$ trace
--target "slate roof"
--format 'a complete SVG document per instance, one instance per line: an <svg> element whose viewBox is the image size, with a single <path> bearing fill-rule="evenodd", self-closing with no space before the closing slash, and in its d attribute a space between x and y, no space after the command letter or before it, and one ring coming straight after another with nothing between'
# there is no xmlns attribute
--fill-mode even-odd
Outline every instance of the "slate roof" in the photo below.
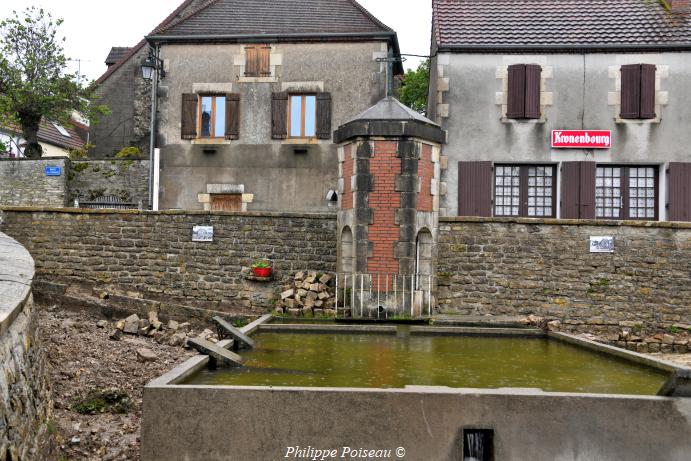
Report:
<svg viewBox="0 0 691 461"><path fill-rule="evenodd" d="M393 30L379 21L354 0L211 0L180 19L172 22L152 35L159 37L188 36L274 35L370 33L394 32Z"/></svg>
<svg viewBox="0 0 691 461"><path fill-rule="evenodd" d="M112 47L104 63L109 66L117 63L128 53L131 48L127 47Z"/></svg>
<svg viewBox="0 0 691 461"><path fill-rule="evenodd" d="M433 0L433 38L437 47L441 49L465 50L510 49L522 50L536 48L571 49L575 50L605 48L638 49L691 48L691 12L672 12L665 9L658 1L648 0Z"/></svg>
<svg viewBox="0 0 691 461"><path fill-rule="evenodd" d="M347 122L345 124L357 121L416 121L430 125L439 126L435 123L419 113L406 106L394 97L386 97L373 106L369 108L357 116Z"/></svg>

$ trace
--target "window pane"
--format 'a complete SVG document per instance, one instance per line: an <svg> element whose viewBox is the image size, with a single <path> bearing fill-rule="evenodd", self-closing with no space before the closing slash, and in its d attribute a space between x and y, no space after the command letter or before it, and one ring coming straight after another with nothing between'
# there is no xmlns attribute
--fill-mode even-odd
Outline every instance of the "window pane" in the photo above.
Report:
<svg viewBox="0 0 691 461"><path fill-rule="evenodd" d="M208 96L204 96L201 100L201 137L207 137L211 136L211 128L212 106L212 97Z"/></svg>
<svg viewBox="0 0 691 461"><path fill-rule="evenodd" d="M225 126L226 102L225 97L216 97L216 104L215 129L214 133L215 137L225 137Z"/></svg>
<svg viewBox="0 0 691 461"><path fill-rule="evenodd" d="M316 96L305 96L305 137L314 137L316 134Z"/></svg>
<svg viewBox="0 0 691 461"><path fill-rule="evenodd" d="M302 109L302 96L291 96L291 102L290 106L291 114L290 113L291 118L290 137L301 137L302 135L301 131Z"/></svg>

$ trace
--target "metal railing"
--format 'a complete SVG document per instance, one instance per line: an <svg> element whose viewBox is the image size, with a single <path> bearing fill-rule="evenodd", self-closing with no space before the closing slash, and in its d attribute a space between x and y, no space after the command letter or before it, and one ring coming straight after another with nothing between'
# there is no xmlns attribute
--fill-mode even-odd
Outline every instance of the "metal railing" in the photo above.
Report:
<svg viewBox="0 0 691 461"><path fill-rule="evenodd" d="M85 201L75 200L75 208L100 209L136 209L143 210L143 204L140 200L138 203L129 203L114 195L105 195L97 198L91 201Z"/></svg>
<svg viewBox="0 0 691 461"><path fill-rule="evenodd" d="M391 317L405 317L418 318L431 316L436 304L436 298L434 294L436 283L435 276L427 274L418 274L404 275L384 273L337 273L335 283L335 310L338 317L387 319Z"/></svg>

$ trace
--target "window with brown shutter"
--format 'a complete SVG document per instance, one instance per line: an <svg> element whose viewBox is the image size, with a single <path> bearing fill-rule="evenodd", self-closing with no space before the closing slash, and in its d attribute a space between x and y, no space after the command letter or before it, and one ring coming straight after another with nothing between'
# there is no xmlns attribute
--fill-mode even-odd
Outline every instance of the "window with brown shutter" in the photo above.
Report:
<svg viewBox="0 0 691 461"><path fill-rule="evenodd" d="M331 97L330 93L318 93L317 96L316 121L316 135L318 139L331 139Z"/></svg>
<svg viewBox="0 0 691 461"><path fill-rule="evenodd" d="M540 95L541 87L541 66L533 64L517 64L508 66L508 87L507 110L506 117L512 119L539 119L541 116Z"/></svg>
<svg viewBox="0 0 691 461"><path fill-rule="evenodd" d="M691 221L691 163L671 162L669 165L669 220L674 221Z"/></svg>
<svg viewBox="0 0 691 461"><path fill-rule="evenodd" d="M193 139L197 137L197 119L198 97L196 94L182 94L181 123L181 135L182 139Z"/></svg>
<svg viewBox="0 0 691 461"><path fill-rule="evenodd" d="M225 120L226 126L225 135L225 139L231 140L235 140L239 139L239 130L240 108L240 94L226 94L226 108Z"/></svg>
<svg viewBox="0 0 691 461"><path fill-rule="evenodd" d="M270 55L271 47L267 45L252 45L245 47L246 62L245 63L245 76L250 77L265 77L271 75L270 66Z"/></svg>
<svg viewBox="0 0 691 461"><path fill-rule="evenodd" d="M598 165L596 171L595 199L596 203L596 219L619 219L658 220L657 193L657 166L636 166L630 167L614 165Z"/></svg>
<svg viewBox="0 0 691 461"><path fill-rule="evenodd" d="M469 161L467 162L458 162L458 216L471 216L490 217L492 214L492 163L488 161Z"/></svg>
<svg viewBox="0 0 691 461"><path fill-rule="evenodd" d="M556 197L555 190L556 176L555 167L551 165L495 165L494 192L494 216L549 217L554 217L556 213Z"/></svg>
<svg viewBox="0 0 691 461"><path fill-rule="evenodd" d="M286 139L288 132L287 118L288 106L288 94L285 92L272 93L271 117L272 121L272 139Z"/></svg>
<svg viewBox="0 0 691 461"><path fill-rule="evenodd" d="M596 166L595 162L563 162L561 169L561 180L560 217L564 219L591 219L595 218L595 188Z"/></svg>
<svg viewBox="0 0 691 461"><path fill-rule="evenodd" d="M655 108L655 80L656 66L647 64L621 65L621 104L620 117L623 119L652 119L656 117Z"/></svg>

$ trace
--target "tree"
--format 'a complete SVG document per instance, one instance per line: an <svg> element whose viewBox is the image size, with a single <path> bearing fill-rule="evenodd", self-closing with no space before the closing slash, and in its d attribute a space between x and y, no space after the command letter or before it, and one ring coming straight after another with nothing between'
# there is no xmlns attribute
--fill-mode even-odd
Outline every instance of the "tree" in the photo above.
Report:
<svg viewBox="0 0 691 461"><path fill-rule="evenodd" d="M13 16L0 22L0 123L5 125L12 124L21 126L22 134L27 143L24 154L27 158L41 158L42 150L37 137L40 122L42 118L68 125L72 112L76 110L91 121L96 121L96 115L106 113L107 109L103 106L91 104L94 86L85 87L78 84L78 73L70 74L65 72L67 60L63 53L62 40L57 37L58 27L63 23L61 19L53 21L52 16L43 10L32 7L19 14L13 10Z"/></svg>
<svg viewBox="0 0 691 461"><path fill-rule="evenodd" d="M400 101L417 112L424 114L426 113L427 105L429 77L429 70L430 60L425 60L420 64L416 70L409 70L405 73L403 81L399 91Z"/></svg>

